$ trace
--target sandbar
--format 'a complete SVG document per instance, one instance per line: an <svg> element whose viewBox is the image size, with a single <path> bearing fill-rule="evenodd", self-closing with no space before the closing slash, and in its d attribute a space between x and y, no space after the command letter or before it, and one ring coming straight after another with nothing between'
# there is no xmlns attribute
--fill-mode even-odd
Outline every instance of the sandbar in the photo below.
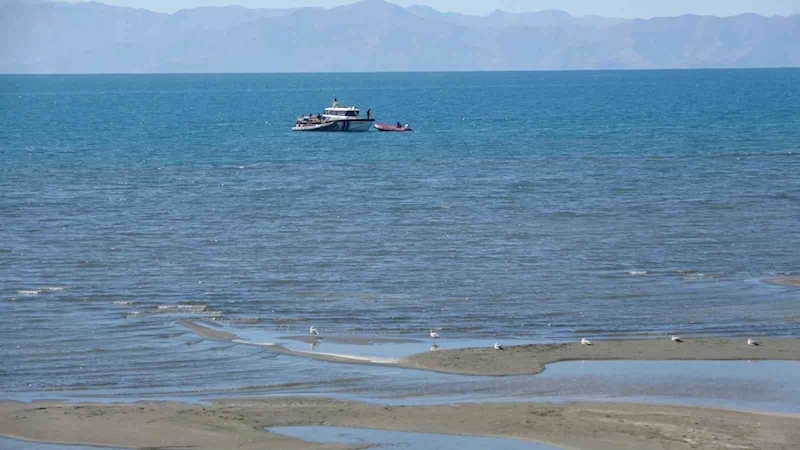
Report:
<svg viewBox="0 0 800 450"><path fill-rule="evenodd" d="M0 435L40 441L135 448L258 449L294 449L299 450L356 448L347 446L314 444L268 433L264 428L288 426L340 426L431 433L514 438L540 442L563 448L601 450L692 449L791 449L800 446L800 417L730 411L692 407L602 403L549 404L544 403L474 404L423 406L385 406L319 398L276 397L264 399L225 400L208 405L193 405L173 403L98 404L37 403L0 402Z"/></svg>
<svg viewBox="0 0 800 450"><path fill-rule="evenodd" d="M800 287L800 276L784 276L782 277L778 277L765 280L767 283L772 284L785 286L796 287Z"/></svg>
<svg viewBox="0 0 800 450"><path fill-rule="evenodd" d="M800 360L800 342L796 339L775 339L761 342L760 346L748 346L745 339L708 338L686 339L680 343L673 342L669 338L657 339L594 341L590 347L579 343L541 344L510 347L505 350L495 350L489 347L439 351L416 354L401 361L401 366L450 373L493 376L535 374L544 370L546 364L565 361L600 360L660 361L677 360L778 360L791 361Z"/></svg>
<svg viewBox="0 0 800 450"><path fill-rule="evenodd" d="M416 354L398 360L307 352L293 351L277 345L264 346L274 352L332 362L359 364L388 364L392 366L456 374L489 376L530 375L542 372L547 364L566 361L604 360L655 361L684 360L689 361L756 360L800 361L800 339L779 339L761 340L761 346L748 346L745 338L688 338L679 343L673 342L667 337L659 339L605 340L594 341L590 347L577 343L535 344L509 347L505 350L495 350L491 347L433 351ZM224 337L232 341L238 337L231 333L221 332L184 319L181 324L201 336L217 340Z"/></svg>

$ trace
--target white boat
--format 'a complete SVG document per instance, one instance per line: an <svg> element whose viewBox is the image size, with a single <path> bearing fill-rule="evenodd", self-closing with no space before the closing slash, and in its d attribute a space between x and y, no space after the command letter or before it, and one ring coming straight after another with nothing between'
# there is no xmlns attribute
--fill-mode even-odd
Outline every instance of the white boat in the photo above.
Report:
<svg viewBox="0 0 800 450"><path fill-rule="evenodd" d="M336 122L337 128L330 131L368 131L372 126L374 119L370 117L364 118L360 116L360 110L354 106L349 106L339 105L335 96L331 106L323 110L322 118L327 121Z"/></svg>
<svg viewBox="0 0 800 450"><path fill-rule="evenodd" d="M295 126L292 127L292 131L336 131L337 126L335 122L326 120L322 121L309 116L297 119Z"/></svg>
<svg viewBox="0 0 800 450"><path fill-rule="evenodd" d="M360 117L360 111L357 107L340 105L335 96L332 105L324 110L319 119L312 116L305 117L298 120L293 130L298 131L341 131L358 132L369 131L375 121L372 117ZM313 127L308 126L313 122L316 122Z"/></svg>

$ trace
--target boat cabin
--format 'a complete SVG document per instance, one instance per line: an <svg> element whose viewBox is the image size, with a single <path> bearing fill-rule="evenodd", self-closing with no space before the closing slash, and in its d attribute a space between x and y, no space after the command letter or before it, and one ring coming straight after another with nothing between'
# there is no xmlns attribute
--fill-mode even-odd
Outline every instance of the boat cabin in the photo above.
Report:
<svg viewBox="0 0 800 450"><path fill-rule="evenodd" d="M355 119L359 117L360 111L356 107L350 106L341 106L335 105L324 109L323 116L330 119Z"/></svg>

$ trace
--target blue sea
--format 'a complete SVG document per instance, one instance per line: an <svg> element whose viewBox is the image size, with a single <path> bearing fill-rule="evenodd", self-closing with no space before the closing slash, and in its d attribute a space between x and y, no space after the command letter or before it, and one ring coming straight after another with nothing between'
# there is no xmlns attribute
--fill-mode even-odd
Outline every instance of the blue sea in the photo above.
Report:
<svg viewBox="0 0 800 450"><path fill-rule="evenodd" d="M241 346L204 341L177 324L183 318L206 320L240 330L305 333L311 324L331 335L425 337L432 326L447 338L481 340L571 340L583 337L660 337L666 334L781 337L800 337L800 289L766 283L771 278L800 273L800 70L762 70L341 74L0 76L0 361L0 396L7 398L105 397L170 398L209 392L282 392L300 382L352 391L392 370L332 365L320 376L315 362ZM335 96L386 123L410 123L414 133L300 133L289 131L297 116L323 110Z"/></svg>

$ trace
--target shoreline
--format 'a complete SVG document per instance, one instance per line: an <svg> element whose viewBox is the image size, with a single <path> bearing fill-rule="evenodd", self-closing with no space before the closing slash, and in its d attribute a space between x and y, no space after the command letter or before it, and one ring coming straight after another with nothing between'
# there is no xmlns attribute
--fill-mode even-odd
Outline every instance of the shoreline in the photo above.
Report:
<svg viewBox="0 0 800 450"><path fill-rule="evenodd" d="M279 345L242 341L235 334L212 329L189 320L181 320L180 324L202 337L209 339L240 343L244 345L258 345L278 353L337 363L382 365L402 368L463 375L492 376L534 375L542 372L548 364L571 361L731 361L756 360L800 361L800 340L791 338L768 340L757 346L748 346L745 338L689 338L680 343L673 342L668 338L594 341L594 345L588 346L577 343L534 344L508 347L501 351L489 347L446 350L419 353L395 360L388 358L355 356L294 351Z"/></svg>
<svg viewBox="0 0 800 450"><path fill-rule="evenodd" d="M0 401L0 435L32 441L130 448L163 448L168 447L311 450L316 449L351 449L363 447L310 443L267 432L267 428L289 426L325 426L518 439L552 445L565 449L614 450L716 448L771 449L780 450L794 448L800 440L800 417L692 407L619 403L523 403L409 406L386 406L319 398L297 397L276 397L263 399L220 400L206 406L168 402L121 404L24 403Z"/></svg>

